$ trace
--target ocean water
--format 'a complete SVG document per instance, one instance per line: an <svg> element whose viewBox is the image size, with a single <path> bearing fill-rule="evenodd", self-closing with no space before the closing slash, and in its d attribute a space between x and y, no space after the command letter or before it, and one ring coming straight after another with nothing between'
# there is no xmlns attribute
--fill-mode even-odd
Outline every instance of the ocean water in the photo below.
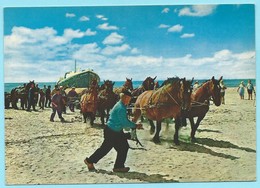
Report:
<svg viewBox="0 0 260 188"><path fill-rule="evenodd" d="M238 87L241 81L244 81L245 85L246 83L247 85L248 79L224 79L224 82L227 87ZM4 83L4 91L9 93L13 88L23 85L23 83ZM50 85L53 89L56 84L56 82L38 82L40 83L35 82L40 86L38 87L43 88L44 85L48 86ZM126 82L124 81L115 81L114 88L119 87L120 87ZM139 87L142 83L144 81L133 81L133 87L135 88ZM256 84L256 80L255 79L251 79L251 81L255 87ZM206 81L207 80L195 80L200 82L198 83L202 83ZM163 81L164 80L158 80L159 84L161 85ZM103 81L99 83L100 86L103 82Z"/></svg>

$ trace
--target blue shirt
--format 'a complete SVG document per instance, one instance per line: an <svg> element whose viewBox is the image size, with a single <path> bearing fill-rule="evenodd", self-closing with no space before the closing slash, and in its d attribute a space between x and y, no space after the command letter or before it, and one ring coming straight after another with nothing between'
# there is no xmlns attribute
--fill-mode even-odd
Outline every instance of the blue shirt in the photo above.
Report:
<svg viewBox="0 0 260 188"><path fill-rule="evenodd" d="M109 119L107 123L108 127L114 131L119 132L123 130L125 128L135 128L136 126L136 124L128 119L127 116L127 111L126 107L121 100L116 103L111 111Z"/></svg>

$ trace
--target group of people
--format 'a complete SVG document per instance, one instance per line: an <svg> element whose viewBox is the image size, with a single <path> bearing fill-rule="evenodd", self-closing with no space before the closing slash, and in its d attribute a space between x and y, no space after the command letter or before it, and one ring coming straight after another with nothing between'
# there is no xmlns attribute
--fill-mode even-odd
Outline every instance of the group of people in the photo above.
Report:
<svg viewBox="0 0 260 188"><path fill-rule="evenodd" d="M68 100L66 99L71 99L68 104L69 108L73 113L74 111L74 104L73 102L78 95L75 90L75 87L71 87L73 88L68 92L68 94L65 93L65 88L62 87L64 86L58 86L56 85L54 89L51 92L51 86L46 87L46 85L43 86L43 88L39 88L38 84L33 83L32 82L28 91L28 103L27 110L25 111L31 112L31 107L33 111L37 111L36 106L38 105L40 109L44 110L44 108L52 108L52 112L50 117L50 121L54 123L54 119L56 112L63 123L65 121L63 117L62 118L62 113L66 113L66 104Z"/></svg>
<svg viewBox="0 0 260 188"><path fill-rule="evenodd" d="M60 120L63 122L65 121L63 117L62 118L62 113L66 113L66 106L67 100L69 103L69 107L70 111L74 112L74 108L75 108L74 102L75 98L77 98L78 95L76 91L75 92L75 87L71 87L73 88L66 94L65 89L64 90L63 86L57 87L59 86L55 86L55 88L52 93L52 97L51 101L52 105L52 112L50 117L50 121L53 122L54 122L54 118L56 114L57 113Z"/></svg>
<svg viewBox="0 0 260 188"><path fill-rule="evenodd" d="M253 95L251 94L255 93L255 90L253 85L251 81L252 80L248 80L248 82L246 86L243 81L241 81L237 89L238 94L239 92L240 99L244 99L244 95L246 89L247 90L248 96L248 100L253 100Z"/></svg>
<svg viewBox="0 0 260 188"><path fill-rule="evenodd" d="M46 87L46 85L42 88L43 89L39 88L38 84L32 83L30 86L28 93L28 102L27 111L31 112L31 107L35 112L36 110L35 106L39 105L40 109L44 109L44 107L50 107L51 101L51 86Z"/></svg>

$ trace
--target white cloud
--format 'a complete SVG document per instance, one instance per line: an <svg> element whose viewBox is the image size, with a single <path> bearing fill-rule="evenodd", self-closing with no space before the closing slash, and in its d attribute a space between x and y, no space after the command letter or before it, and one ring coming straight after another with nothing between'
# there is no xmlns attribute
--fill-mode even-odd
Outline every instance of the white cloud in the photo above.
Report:
<svg viewBox="0 0 260 188"><path fill-rule="evenodd" d="M116 26L110 26L109 23L103 23L105 24L101 24L97 26L98 29L105 30L116 30L120 29Z"/></svg>
<svg viewBox="0 0 260 188"><path fill-rule="evenodd" d="M195 34L193 33L184 33L184 34L179 37L182 38L191 38L195 36Z"/></svg>
<svg viewBox="0 0 260 188"><path fill-rule="evenodd" d="M85 21L89 21L90 20L89 17L85 16L81 16L83 17L80 17L79 21L84 22Z"/></svg>
<svg viewBox="0 0 260 188"><path fill-rule="evenodd" d="M86 36L93 36L97 34L97 32L95 31L91 31L91 29L87 29L85 33Z"/></svg>
<svg viewBox="0 0 260 188"><path fill-rule="evenodd" d="M190 7L184 7L184 8L180 10L178 15L181 16L190 16L201 17L209 15L213 13L217 7L216 5L194 5Z"/></svg>
<svg viewBox="0 0 260 188"><path fill-rule="evenodd" d="M140 54L140 50L136 48L134 48L131 50L131 54Z"/></svg>
<svg viewBox="0 0 260 188"><path fill-rule="evenodd" d="M65 29L64 32L64 37L69 40L72 40L74 38L82 38L85 34L85 33L80 31L79 29L75 30L68 28L69 29Z"/></svg>
<svg viewBox="0 0 260 188"><path fill-rule="evenodd" d="M102 51L102 54L107 55L114 55L122 53L127 51L131 49L129 45L125 44L124 44L120 46L109 46L105 47Z"/></svg>
<svg viewBox="0 0 260 188"><path fill-rule="evenodd" d="M106 21L109 19L107 18L103 15L96 15L97 18L101 20Z"/></svg>
<svg viewBox="0 0 260 188"><path fill-rule="evenodd" d="M171 25L161 24L157 27L160 28L169 28L170 26Z"/></svg>
<svg viewBox="0 0 260 188"><path fill-rule="evenodd" d="M169 32L181 32L183 28L183 26L179 24L178 24L176 25L175 25L169 28L168 31Z"/></svg>
<svg viewBox="0 0 260 188"><path fill-rule="evenodd" d="M107 37L103 40L103 44L107 45L111 45L118 44L122 43L124 38L123 36L118 34L119 33L114 32L112 33Z"/></svg>
<svg viewBox="0 0 260 188"><path fill-rule="evenodd" d="M168 8L164 8L162 11L162 13L167 13L171 10Z"/></svg>
<svg viewBox="0 0 260 188"><path fill-rule="evenodd" d="M65 17L72 18L76 16L75 14L71 13L67 13L66 12Z"/></svg>
<svg viewBox="0 0 260 188"><path fill-rule="evenodd" d="M256 74L256 66L255 51L246 51L239 53L235 53L228 49L217 51L213 54L204 57L196 58L189 54L179 57L161 57L140 55L140 50L136 48L131 48L129 44L124 44L117 46L108 46L102 49L97 43L77 44L70 44L73 37L81 37L86 35L86 32L82 32L78 30L66 29L63 35L57 35L57 31L52 28L48 27L37 29L33 29L22 27L14 27L11 34L4 37L4 70L5 82L26 82L33 79L37 82L49 81L54 82L66 72L74 69L74 60L76 59L79 67L83 69L90 68L94 69L103 79L120 80L124 80L126 76L131 77L135 80L143 80L148 76L157 76L157 78L162 80L176 75L180 77L203 79L208 79L213 76L217 77L224 76L224 78L255 78ZM116 66L118 74L113 74Z"/></svg>

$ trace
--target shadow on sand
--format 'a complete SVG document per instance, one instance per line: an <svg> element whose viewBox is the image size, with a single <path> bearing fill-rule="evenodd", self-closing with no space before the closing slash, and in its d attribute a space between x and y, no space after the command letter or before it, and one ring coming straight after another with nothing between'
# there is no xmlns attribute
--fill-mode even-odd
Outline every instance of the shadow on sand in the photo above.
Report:
<svg viewBox="0 0 260 188"><path fill-rule="evenodd" d="M167 183L180 182L172 179L165 179L164 177L168 176L166 175L156 174L148 175L144 173L136 172L121 173L109 171L103 170L99 170L95 172L98 173L110 175L115 175L119 177L120 178L125 178L131 180L139 180L143 182L154 183Z"/></svg>
<svg viewBox="0 0 260 188"><path fill-rule="evenodd" d="M196 142L194 143L192 143L185 141L180 140L180 145L176 146L177 145L173 145L169 148L172 149L176 149L180 151L186 151L202 153L208 154L210 155L219 157L232 160L239 159L239 157L234 156L227 154L214 151L208 147L211 147L226 148L243 150L243 151L256 153L256 151L250 148L242 147L235 145L227 141L218 140L214 140L209 138L196 138ZM169 140L161 139L162 142L167 142L171 144L172 144L172 140Z"/></svg>

